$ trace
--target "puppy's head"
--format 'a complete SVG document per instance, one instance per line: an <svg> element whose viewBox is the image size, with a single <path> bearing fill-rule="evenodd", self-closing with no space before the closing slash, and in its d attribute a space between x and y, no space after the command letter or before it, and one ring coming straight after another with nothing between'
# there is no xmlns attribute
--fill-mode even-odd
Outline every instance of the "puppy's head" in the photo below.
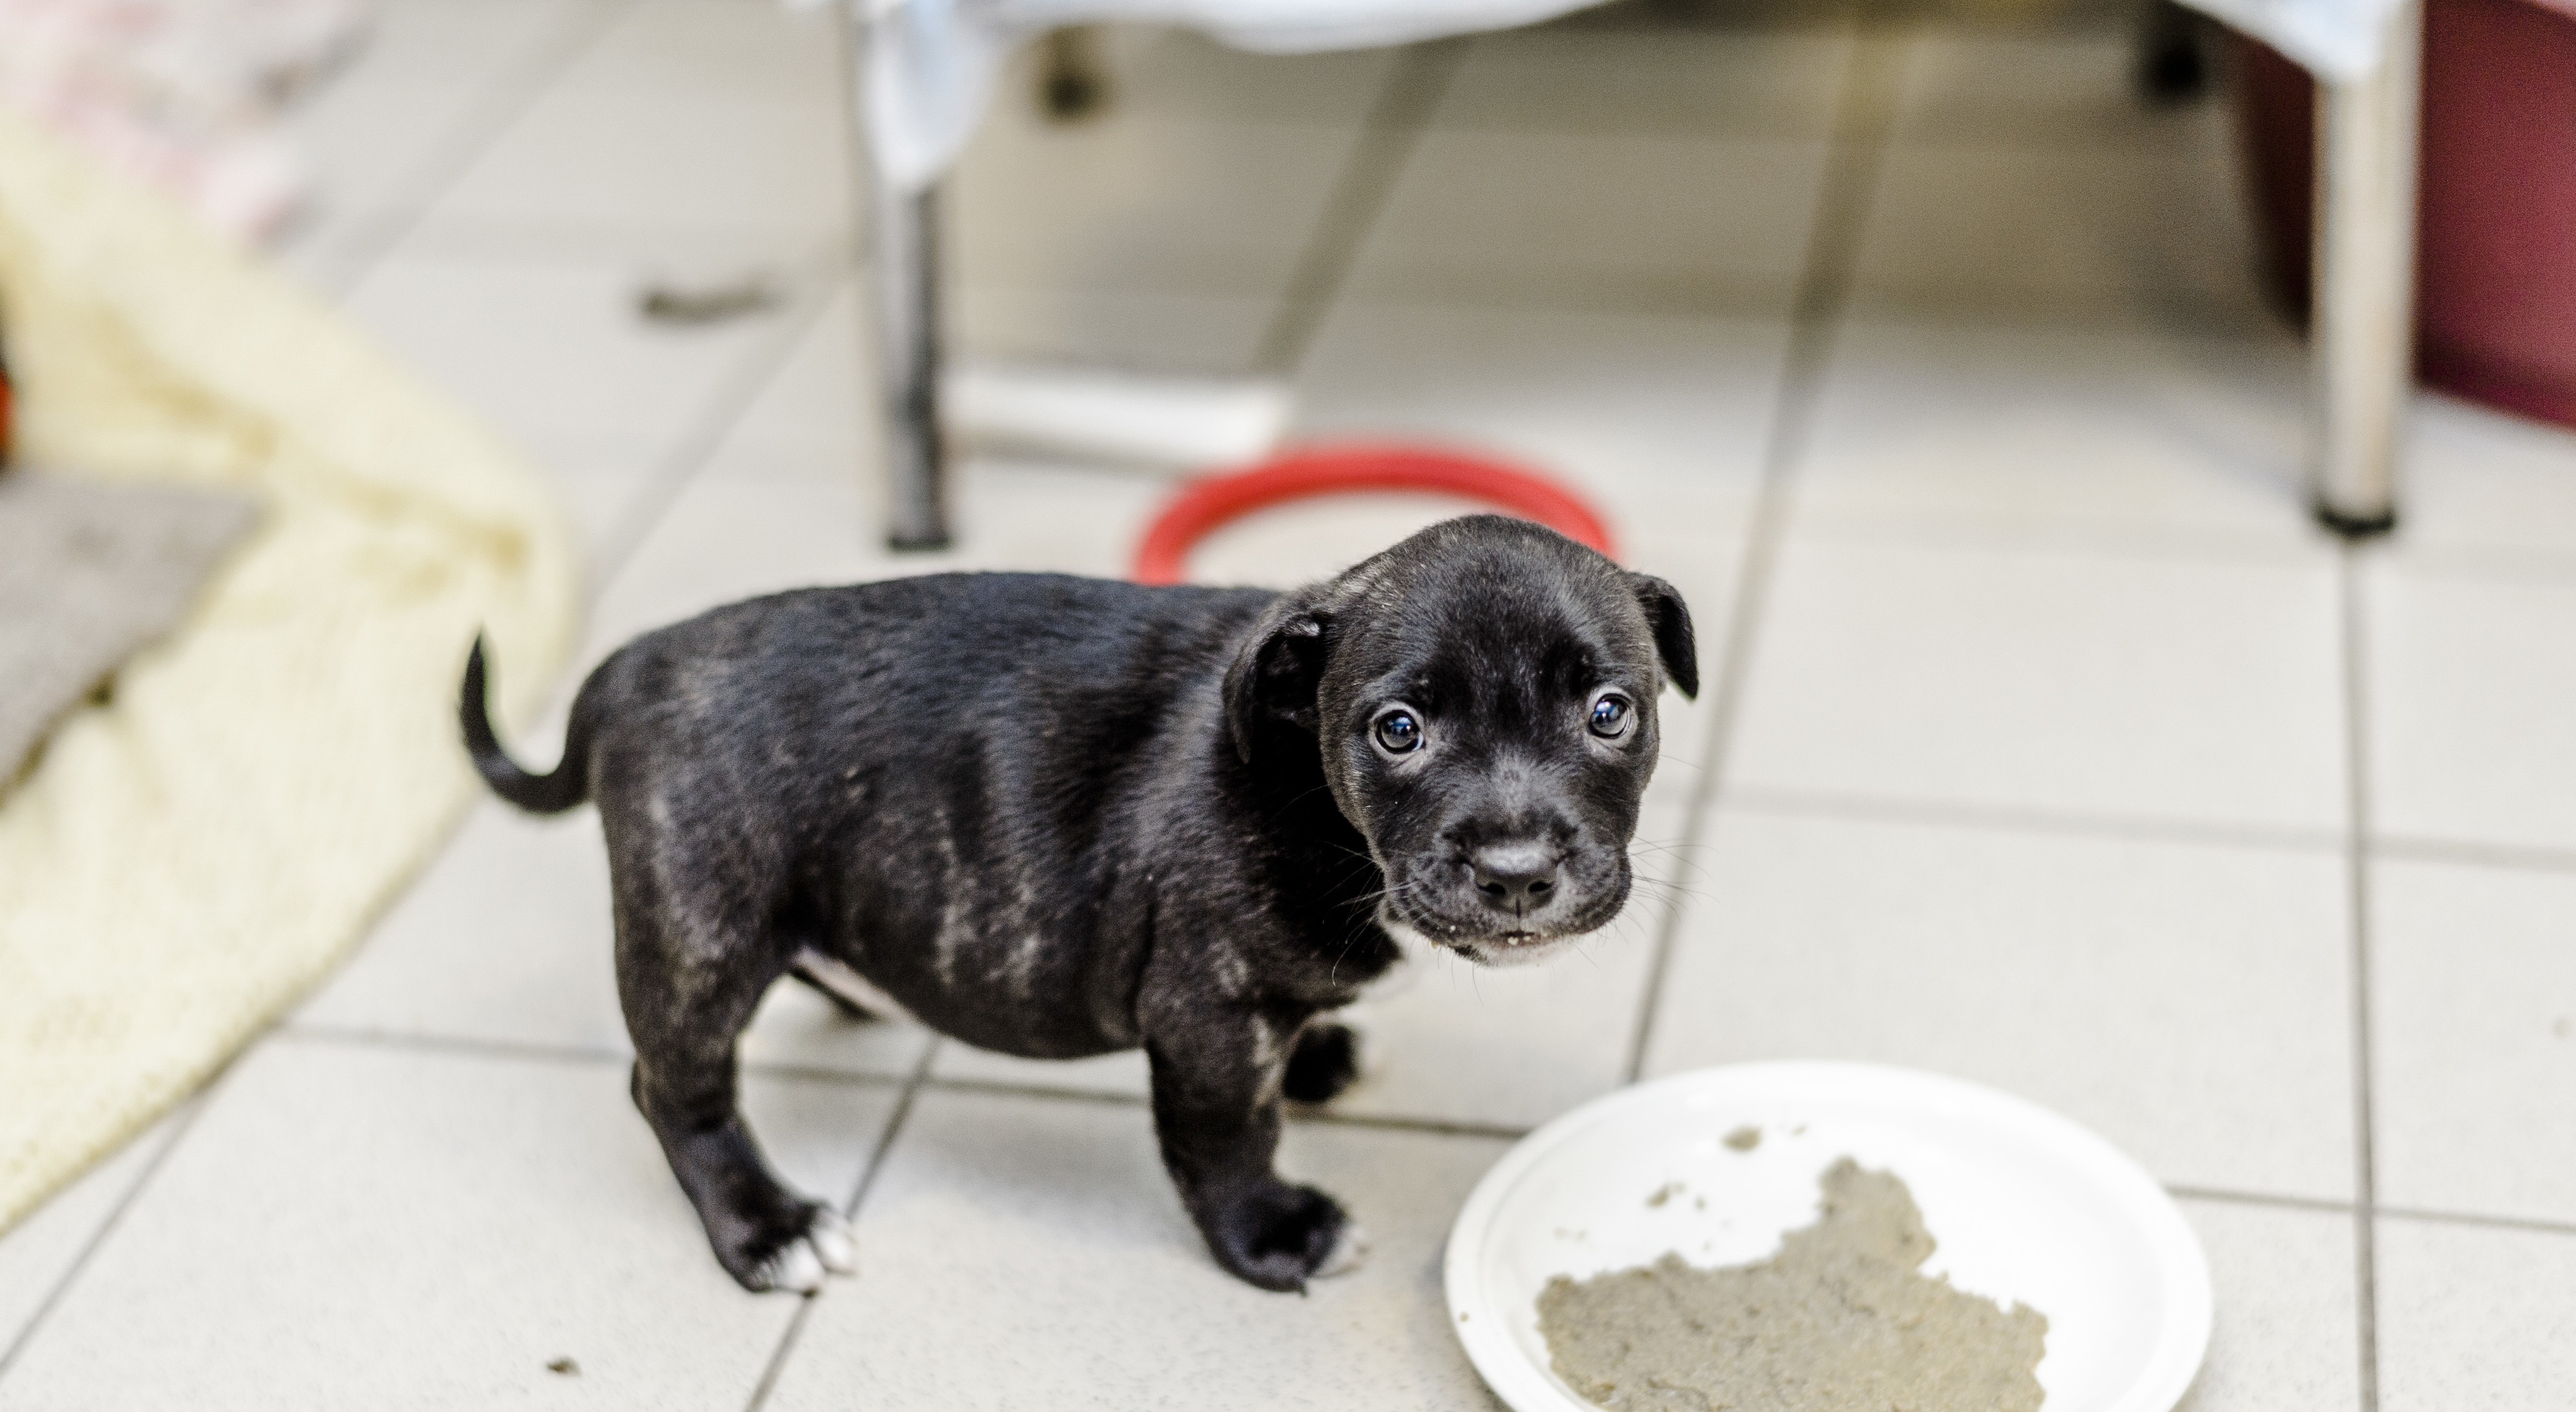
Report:
<svg viewBox="0 0 2576 1412"><path fill-rule="evenodd" d="M1698 686L1693 631L1682 597L1662 579L1623 571L1600 554L1533 523L1478 515L1433 526L1330 581L1284 595L1255 627L1224 682L1229 725L1239 754L1304 746L1283 724L1313 735L1332 795L1387 877L1378 920L1490 965L1530 960L1615 918L1631 890L1628 846L1661 743L1657 699L1666 681L1691 696Z"/></svg>

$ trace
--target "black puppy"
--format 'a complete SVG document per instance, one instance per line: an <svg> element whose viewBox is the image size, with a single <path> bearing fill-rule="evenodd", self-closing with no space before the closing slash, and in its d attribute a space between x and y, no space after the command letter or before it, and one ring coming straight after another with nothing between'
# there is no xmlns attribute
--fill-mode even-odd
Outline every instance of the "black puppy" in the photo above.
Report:
<svg viewBox="0 0 2576 1412"><path fill-rule="evenodd" d="M479 770L501 797L536 813L599 802L612 867L619 990L636 1052L632 1090L727 1270L749 1289L808 1289L852 1263L850 1236L835 1212L788 1189L767 1165L735 1106L735 1040L769 985L789 971L872 1010L899 1009L959 1041L1016 1055L1066 1059L1143 1046L1162 1156L1218 1263L1258 1287L1290 1291L1357 1258L1358 1232L1332 1198L1274 1175L1282 1099L1326 1100L1357 1072L1348 1029L1316 1022L1398 959L1398 938L1418 937L1485 964L1530 960L1613 919L1630 893L1628 844L1657 754L1659 688L1697 689L1693 626L1677 591L1541 527L1485 515L1438 524L1329 581L1292 592L1134 585L1050 575L956 574L791 592L721 608L630 642L588 677L572 709L563 764L540 778L511 763L489 725L479 641L463 679L462 726Z"/></svg>

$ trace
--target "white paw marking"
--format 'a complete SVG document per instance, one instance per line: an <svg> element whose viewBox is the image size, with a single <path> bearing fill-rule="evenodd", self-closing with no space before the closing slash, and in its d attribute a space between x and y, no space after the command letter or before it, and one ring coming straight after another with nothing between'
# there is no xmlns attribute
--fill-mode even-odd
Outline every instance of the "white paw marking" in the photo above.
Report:
<svg viewBox="0 0 2576 1412"><path fill-rule="evenodd" d="M805 1294L821 1288L826 1272L823 1262L809 1242L800 1238L784 1246L765 1268L768 1289Z"/></svg>
<svg viewBox="0 0 2576 1412"><path fill-rule="evenodd" d="M844 1275L854 1273L857 1267L855 1239L849 1226L838 1213L827 1208L818 1212L807 1238L824 1267L833 1274Z"/></svg>
<svg viewBox="0 0 2576 1412"><path fill-rule="evenodd" d="M1346 1219L1336 1234L1334 1244L1314 1273L1315 1278L1331 1278L1359 1269L1370 1249L1366 1231L1357 1222Z"/></svg>

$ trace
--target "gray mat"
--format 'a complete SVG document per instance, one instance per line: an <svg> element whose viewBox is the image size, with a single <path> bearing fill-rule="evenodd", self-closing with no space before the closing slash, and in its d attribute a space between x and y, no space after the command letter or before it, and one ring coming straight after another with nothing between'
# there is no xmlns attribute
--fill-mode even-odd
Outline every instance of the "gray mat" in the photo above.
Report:
<svg viewBox="0 0 2576 1412"><path fill-rule="evenodd" d="M257 520L257 503L239 496L171 486L84 481L13 469L0 473L0 792L5 792L38 743L66 713L92 695L134 652L166 633L186 615L208 575Z"/></svg>

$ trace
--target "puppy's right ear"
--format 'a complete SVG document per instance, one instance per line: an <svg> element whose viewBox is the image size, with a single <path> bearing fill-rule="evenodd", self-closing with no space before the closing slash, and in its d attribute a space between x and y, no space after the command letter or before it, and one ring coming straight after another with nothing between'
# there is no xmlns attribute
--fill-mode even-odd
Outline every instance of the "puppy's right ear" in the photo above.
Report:
<svg viewBox="0 0 2576 1412"><path fill-rule="evenodd" d="M1229 735L1240 760L1249 763L1257 734L1272 721L1288 721L1310 732L1317 730L1317 691L1325 654L1325 632L1331 618L1291 593L1274 602L1257 621L1224 678L1223 689Z"/></svg>

